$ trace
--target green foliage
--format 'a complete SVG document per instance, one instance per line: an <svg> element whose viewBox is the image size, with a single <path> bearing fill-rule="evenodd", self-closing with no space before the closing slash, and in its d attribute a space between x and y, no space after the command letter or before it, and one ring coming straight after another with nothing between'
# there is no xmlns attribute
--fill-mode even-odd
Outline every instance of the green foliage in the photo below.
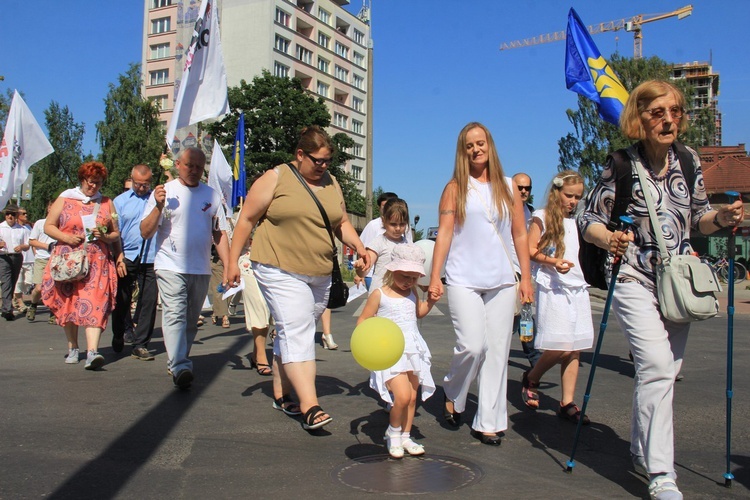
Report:
<svg viewBox="0 0 750 500"><path fill-rule="evenodd" d="M31 200L22 203L27 207L31 221L45 217L47 201L54 199L65 188L73 187L78 184L77 177L77 170L83 162L82 146L85 127L82 122L76 122L71 112L67 106L63 107L53 100L44 112L46 126L50 143L54 147L54 152L31 167L30 172L34 174Z"/></svg>
<svg viewBox="0 0 750 500"><path fill-rule="evenodd" d="M14 95L14 91L10 88L6 90L5 94L0 94L0 127L4 130L11 103ZM19 95L20 93L23 98L23 93L19 91Z"/></svg>
<svg viewBox="0 0 750 500"><path fill-rule="evenodd" d="M141 75L140 64L131 64L127 71L118 77L118 85L110 84L105 103L104 120L96 123L97 138L101 149L100 161L108 168L108 182L102 190L106 196L116 196L121 192L124 180L129 177L132 167L138 164L145 164L151 167L155 174L159 173L158 164L165 142L165 131L160 123L158 106L154 101L144 98L141 94Z"/></svg>
<svg viewBox="0 0 750 500"><path fill-rule="evenodd" d="M618 127L603 121L599 116L595 105L592 101L578 96L578 109L565 111L574 130L558 141L559 160L558 171L570 169L578 171L586 181L587 189L593 188L600 176L609 152L628 146L633 142L623 136ZM670 80L671 65L658 57L653 57L646 59L631 59L615 54L608 60L628 92L644 81L652 79ZM692 113L688 110L691 115L691 128L679 138L686 145L693 147L709 144L714 133L714 125L709 109ZM688 104L692 103L695 90L684 80L678 80L674 82L685 94Z"/></svg>
<svg viewBox="0 0 750 500"><path fill-rule="evenodd" d="M229 88L228 95L231 112L223 120L206 125L206 129L220 144L230 157L240 113L244 111L245 119L246 174L249 182L270 168L293 159L300 132L303 127L313 125L329 127L331 117L322 98L315 98L305 91L299 79L290 79L273 76L267 71L263 71L262 75L254 77L251 83L241 80L239 86ZM331 137L335 147L332 164L328 168L341 185L348 211L364 213L365 204L355 181L341 166L354 157L347 152L354 145L352 139L342 132Z"/></svg>

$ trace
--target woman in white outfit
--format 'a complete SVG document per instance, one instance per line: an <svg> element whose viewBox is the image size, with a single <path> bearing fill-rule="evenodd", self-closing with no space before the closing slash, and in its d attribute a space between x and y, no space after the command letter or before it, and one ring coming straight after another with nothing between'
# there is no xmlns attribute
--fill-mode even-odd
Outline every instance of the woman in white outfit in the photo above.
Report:
<svg viewBox="0 0 750 500"><path fill-rule="evenodd" d="M633 233L609 230L607 226L612 209L616 184L615 165L611 156L599 182L587 199L586 209L579 220L579 229L585 240L618 255L624 254L612 303L613 312L628 341L636 369L631 428L631 451L633 462L639 472L645 470L650 478L649 493L652 498L664 500L681 499L682 495L677 487L674 462L673 411L672 405L675 377L679 373L687 341L689 323L674 323L663 318L656 297L656 267L661 259L641 186L632 161L632 199L625 213L636 221ZM689 254L692 250L689 239L693 229L707 235L742 221L742 205L740 201L713 211L709 205L698 158L694 151L688 150L692 159L689 165L681 164L675 143L678 133L687 130L684 95L673 84L663 81L646 81L632 91L620 118L620 127L625 136L638 141L627 150L642 164L648 175L648 189L652 196L670 255ZM687 186L687 170L692 168L693 185Z"/></svg>
<svg viewBox="0 0 750 500"><path fill-rule="evenodd" d="M439 206L439 227L433 255L429 292L438 297L444 293L440 275L444 264L450 311L456 335L456 345L449 372L444 379L445 404L444 417L449 425L458 427L471 383L476 377L478 384L478 410L472 425L472 433L486 445L500 445L498 433L507 429L507 367L516 301L515 274L510 255L510 246L515 245L521 270L519 292L522 302L532 302L529 252L522 198L514 182L504 175L491 134L483 125L473 122L463 128L458 137L453 178L444 189Z"/></svg>

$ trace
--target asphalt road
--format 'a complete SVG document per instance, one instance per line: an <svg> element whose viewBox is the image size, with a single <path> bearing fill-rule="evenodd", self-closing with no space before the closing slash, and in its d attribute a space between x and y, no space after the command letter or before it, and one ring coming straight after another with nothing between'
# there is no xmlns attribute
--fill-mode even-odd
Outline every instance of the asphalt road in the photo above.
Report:
<svg viewBox="0 0 750 500"><path fill-rule="evenodd" d="M61 327L47 325L47 314L40 311L34 324L22 319L0 323L3 360L0 364L0 498L262 498L300 496L307 498L350 498L373 494L428 493L433 496L532 498L647 498L647 482L631 471L628 448L633 369L625 343L613 317L606 332L588 410L593 425L583 429L572 475L563 472L571 451L575 426L554 416L559 393L557 369L549 372L541 387L541 409L529 412L520 399L520 378L527 365L516 338L511 354L508 386L510 423L500 448L485 446L470 436L469 425L477 404L473 392L461 429L451 430L442 423L442 389L418 408L413 434L427 447L425 458L386 459L382 436L388 421L368 383L368 373L355 363L348 349L361 299L333 313L334 336L340 347L338 351L318 350L318 387L321 404L334 418L333 423L313 435L302 430L299 421L271 408L271 380L251 370L248 355L252 346L241 317L233 317L230 330L208 324L201 328L192 352L196 379L190 392L176 391L166 371L166 359L159 329L151 346L157 359L146 363L129 357L129 347L119 356L109 348L111 329L104 334L101 350L107 361L102 371L88 372L80 365L65 365L66 343ZM681 382L676 389L676 460L680 486L686 498L747 498L750 494L750 462L749 411L750 315L735 315L734 391L732 415L731 470L735 476L731 490L723 486L726 469L726 314L721 317L693 325ZM446 301L421 322L421 331L433 353L433 376L439 386L448 367L454 342ZM591 353L584 354L577 399L580 406L590 369ZM594 321L598 330L603 301L594 299Z"/></svg>

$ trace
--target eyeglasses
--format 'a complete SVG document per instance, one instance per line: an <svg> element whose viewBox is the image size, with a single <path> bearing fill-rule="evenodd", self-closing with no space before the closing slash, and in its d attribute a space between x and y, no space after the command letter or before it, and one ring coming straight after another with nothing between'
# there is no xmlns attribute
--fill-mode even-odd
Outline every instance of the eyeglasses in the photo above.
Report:
<svg viewBox="0 0 750 500"><path fill-rule="evenodd" d="M150 182L144 183L132 182L132 187L135 189L143 188L147 189L151 187L152 183Z"/></svg>
<svg viewBox="0 0 750 500"><path fill-rule="evenodd" d="M27 212L17 212L18 215L27 215Z"/></svg>
<svg viewBox="0 0 750 500"><path fill-rule="evenodd" d="M317 166L321 166L325 164L330 165L332 161L332 158L323 159L317 158L305 152L304 154Z"/></svg>
<svg viewBox="0 0 750 500"><path fill-rule="evenodd" d="M666 108L662 107L654 107L656 108L645 109L644 112L649 112L651 119L658 120L663 119L667 110ZM681 119L684 113L684 109L679 106L673 106L668 109L670 115L672 119L677 120Z"/></svg>
<svg viewBox="0 0 750 500"><path fill-rule="evenodd" d="M532 188L532 186L531 185L525 186L519 185L517 186L519 191L526 191L530 192Z"/></svg>
<svg viewBox="0 0 750 500"><path fill-rule="evenodd" d="M87 184L94 186L103 184L103 179L84 179Z"/></svg>

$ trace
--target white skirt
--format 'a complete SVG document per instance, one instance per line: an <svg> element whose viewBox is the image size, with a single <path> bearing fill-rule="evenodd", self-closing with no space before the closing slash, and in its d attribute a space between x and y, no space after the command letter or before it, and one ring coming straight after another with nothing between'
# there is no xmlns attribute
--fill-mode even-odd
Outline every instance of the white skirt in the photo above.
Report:
<svg viewBox="0 0 750 500"><path fill-rule="evenodd" d="M549 289L537 284L536 297L535 336L534 347L541 350L566 351L578 351L592 347L594 333L589 294L586 287Z"/></svg>

